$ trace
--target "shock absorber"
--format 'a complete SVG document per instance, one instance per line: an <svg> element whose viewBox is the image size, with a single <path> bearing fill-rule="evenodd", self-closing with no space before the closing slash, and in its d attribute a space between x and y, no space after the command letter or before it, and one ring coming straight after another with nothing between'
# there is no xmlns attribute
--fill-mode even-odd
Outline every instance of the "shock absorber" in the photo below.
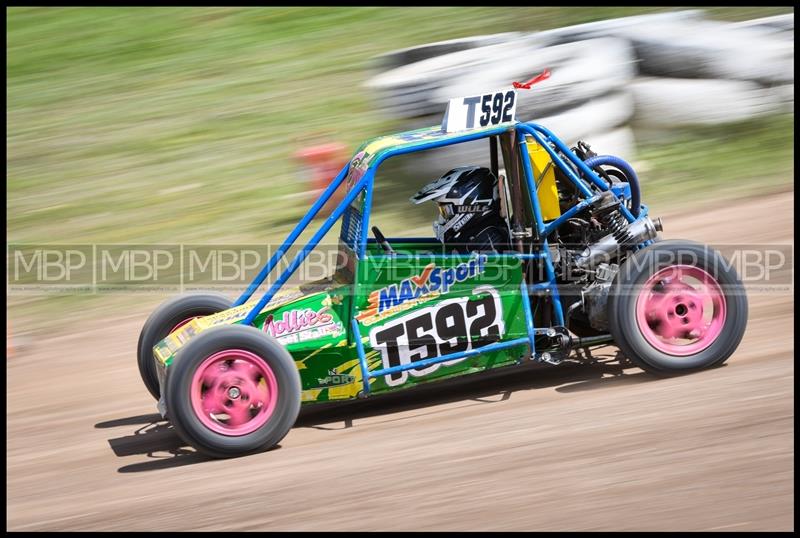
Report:
<svg viewBox="0 0 800 538"><path fill-rule="evenodd" d="M612 211L604 215L602 222L618 242L623 243L628 237L626 231L628 227L628 222L617 207Z"/></svg>
<svg viewBox="0 0 800 538"><path fill-rule="evenodd" d="M622 249L629 249L643 242L656 237L657 231L661 229L659 220L655 223L647 217L640 218L629 224L620 210L620 201L611 193L607 190L594 207L593 214L602 225L608 230L608 234L595 243L586 247L574 260L577 267L584 269L589 269L604 261L609 261L617 255Z"/></svg>

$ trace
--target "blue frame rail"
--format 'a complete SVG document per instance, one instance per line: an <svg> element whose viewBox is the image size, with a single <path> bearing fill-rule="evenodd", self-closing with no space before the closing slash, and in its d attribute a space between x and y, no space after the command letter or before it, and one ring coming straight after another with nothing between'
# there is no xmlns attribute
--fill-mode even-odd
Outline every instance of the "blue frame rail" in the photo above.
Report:
<svg viewBox="0 0 800 538"><path fill-rule="evenodd" d="M300 251L289 265L265 294L249 313L241 324L250 325L261 311L305 259L310 252L314 249L328 231L360 193L370 179L365 175L350 191L326 220L322 226L309 241ZM301 229L297 235L303 231Z"/></svg>
<svg viewBox="0 0 800 538"><path fill-rule="evenodd" d="M330 184L323 192L306 214L292 231L284 242L274 254L241 296L233 303L233 306L239 306L247 301L264 281L288 250L342 183L347 175L350 163L348 162Z"/></svg>
<svg viewBox="0 0 800 538"><path fill-rule="evenodd" d="M358 195L366 188L366 195L361 225L361 238L358 251L358 259L365 259L369 217L371 210L371 204L375 172L383 161L393 156L480 139L501 134L508 131L508 127L504 126L478 133L471 133L448 139L429 142L407 147L401 147L381 154L347 195L328 218L320 229L302 249L241 323L250 326L258 315L305 259ZM243 294L237 300L233 306L238 306L245 303L266 279L286 253L347 176L350 164L349 161L300 221Z"/></svg>

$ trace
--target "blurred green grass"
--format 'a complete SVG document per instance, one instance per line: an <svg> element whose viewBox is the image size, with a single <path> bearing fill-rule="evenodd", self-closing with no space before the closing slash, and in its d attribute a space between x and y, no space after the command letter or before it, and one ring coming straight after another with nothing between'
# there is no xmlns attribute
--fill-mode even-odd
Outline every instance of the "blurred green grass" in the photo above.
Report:
<svg viewBox="0 0 800 538"><path fill-rule="evenodd" d="M306 199L290 196L306 189L291 153L316 139L338 139L353 148L365 139L398 129L376 113L363 83L369 75L370 58L379 53L432 41L500 31L527 31L664 9L643 8L10 8L7 12L8 240L12 242L141 242L270 240L284 234L302 213ZM713 15L736 19L767 15L788 9L738 8L712 10Z"/></svg>
<svg viewBox="0 0 800 538"><path fill-rule="evenodd" d="M639 173L643 179L644 198L666 205L672 202L683 204L687 202L697 203L714 198L734 198L762 194L784 189L792 184L794 175L794 114L782 114L724 125L681 129L650 139L641 136L637 138L638 160L647 167Z"/></svg>
<svg viewBox="0 0 800 538"><path fill-rule="evenodd" d="M306 185L292 152L316 141L339 140L352 150L365 139L399 130L399 126L379 115L363 83L370 75L371 57L396 49L446 39L508 31L528 31L677 8L594 7L590 8L533 7L529 8L310 8L7 8L7 239L8 243L179 242L267 242L281 240L307 208ZM778 184L792 180L792 116L765 119L732 128L680 132L668 142L642 147L642 159L650 169L646 197L669 197L680 188L684 199L696 198L685 190L690 186L708 192L754 181ZM788 12L793 8L707 8L711 18L742 20ZM83 304L87 297L50 300L50 306Z"/></svg>

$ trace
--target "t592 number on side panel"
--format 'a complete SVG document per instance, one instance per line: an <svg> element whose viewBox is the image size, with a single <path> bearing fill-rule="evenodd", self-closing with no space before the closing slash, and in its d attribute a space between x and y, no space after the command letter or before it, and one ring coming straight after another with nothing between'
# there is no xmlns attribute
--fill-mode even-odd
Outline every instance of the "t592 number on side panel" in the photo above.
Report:
<svg viewBox="0 0 800 538"><path fill-rule="evenodd" d="M469 350L500 339L505 332L500 295L494 287L480 286L473 290L474 299L463 297L442 301L432 306L420 309L400 317L372 330L369 335L372 348L380 351L384 369L430 358ZM406 383L409 374L415 377L427 375L437 370L442 364L451 365L466 359L460 358L419 369L413 369L386 375L385 381L390 387Z"/></svg>

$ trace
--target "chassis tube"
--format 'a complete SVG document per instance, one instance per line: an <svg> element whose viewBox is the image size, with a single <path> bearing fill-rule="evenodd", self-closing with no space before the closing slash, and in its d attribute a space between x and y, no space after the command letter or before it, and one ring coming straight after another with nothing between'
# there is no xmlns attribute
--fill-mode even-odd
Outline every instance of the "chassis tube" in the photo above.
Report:
<svg viewBox="0 0 800 538"><path fill-rule="evenodd" d="M520 287L521 298L524 310L529 343L530 348L531 358L535 357L535 332L533 318L530 306L530 298L524 277Z"/></svg>
<svg viewBox="0 0 800 538"><path fill-rule="evenodd" d="M568 210L563 214L545 226L545 231L544 236L547 237L569 219L596 201L599 197L599 194L589 199L583 200Z"/></svg>
<svg viewBox="0 0 800 538"><path fill-rule="evenodd" d="M521 124L517 126L518 136L520 140L525 140L525 134L531 135L548 153L553 161L567 176L585 198L591 198L593 194L589 188L547 143L547 141L542 138L542 134L535 130L532 124ZM603 191L609 188L597 177L598 185ZM567 154L572 155L571 151L567 149ZM532 196L537 192L534 190Z"/></svg>
<svg viewBox="0 0 800 538"><path fill-rule="evenodd" d="M359 260L364 260L366 256L366 249L369 232L368 228L372 202L374 181L374 167L365 175L368 176L368 182L366 188L365 198L363 206L364 208L362 216L361 229L361 235L358 250L359 248L358 256Z"/></svg>
<svg viewBox="0 0 800 538"><path fill-rule="evenodd" d="M528 188L531 204L533 210L536 227L536 237L539 238L543 237L545 228L538 201L534 175L528 154L527 145L524 133L518 132L518 143L519 151L523 166L523 170Z"/></svg>
<svg viewBox="0 0 800 538"><path fill-rule="evenodd" d="M357 351L362 377L362 392L363 396L368 396L370 392L370 385L369 380L371 377L366 360L363 344L361 340L361 335L359 329L358 321L353 317L351 320L351 328Z"/></svg>
<svg viewBox="0 0 800 538"><path fill-rule="evenodd" d="M320 196L290 234L249 286L241 296L234 302L233 306L238 306L246 302L253 294L263 282L279 261L324 205L330 198L334 192L341 184L348 172L350 162L348 162Z"/></svg>
<svg viewBox="0 0 800 538"><path fill-rule="evenodd" d="M586 189L584 183L575 175L573 170L564 165L563 161L557 157L548 144L542 144L543 140L537 135L540 133L547 137L548 140L554 143L559 150L566 155L591 182L603 191L609 190L610 187L590 168L570 150L568 146L565 144L548 129L540 125L531 123L532 124L522 124L518 127L524 132L531 134L548 152L552 157L558 159L558 163L562 169L580 190ZM632 214L625 206L619 208L629 223L635 220ZM592 193L584 193L588 199Z"/></svg>
<svg viewBox="0 0 800 538"><path fill-rule="evenodd" d="M435 364L461 358L471 357L483 353L513 347L522 344L528 344L528 337L524 337L502 342L497 342L462 352L448 354L410 363L382 369L370 372L370 377L376 377L429 366Z"/></svg>
<svg viewBox="0 0 800 538"><path fill-rule="evenodd" d="M304 246L291 263L278 278L258 303L250 312L242 323L244 325L251 325L255 318L268 303L280 288L299 266L306 257L310 251L314 249L319 242L343 213L365 186L366 182L371 178L365 177L360 180L351 190L334 211L326 220L322 226L310 240L308 244Z"/></svg>

